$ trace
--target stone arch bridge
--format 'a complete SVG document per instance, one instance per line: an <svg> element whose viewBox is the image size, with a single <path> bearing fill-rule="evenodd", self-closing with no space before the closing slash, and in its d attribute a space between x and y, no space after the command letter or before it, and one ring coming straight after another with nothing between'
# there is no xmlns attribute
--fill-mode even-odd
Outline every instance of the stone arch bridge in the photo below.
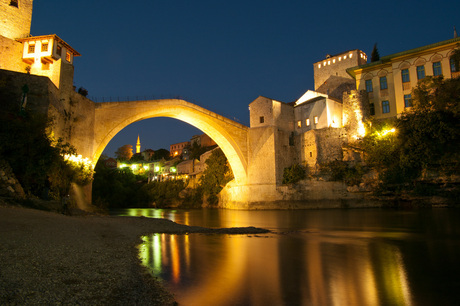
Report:
<svg viewBox="0 0 460 306"><path fill-rule="evenodd" d="M177 119L185 122L201 130L213 139L219 146L227 157L232 169L237 183L242 184L246 183L248 163L248 127L196 105L186 101L178 99L163 99L157 100L95 103L94 114L94 136L90 147L92 152L88 152L94 162L98 160L104 149L115 135L129 124L149 118L160 117L167 117ZM79 147L79 144L72 141L74 146ZM81 139L86 142L89 140Z"/></svg>

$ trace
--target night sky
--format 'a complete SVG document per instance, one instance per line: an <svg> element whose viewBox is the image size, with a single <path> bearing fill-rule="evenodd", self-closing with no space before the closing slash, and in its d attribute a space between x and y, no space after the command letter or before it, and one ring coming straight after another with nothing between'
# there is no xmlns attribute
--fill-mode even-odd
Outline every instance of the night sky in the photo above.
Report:
<svg viewBox="0 0 460 306"><path fill-rule="evenodd" d="M457 26L460 34L460 1L367 1L291 1L249 0L217 1L183 0L107 1L83 0L77 1L35 0L31 35L56 34L83 55L74 60L75 71L74 84L77 88L82 86L89 91L89 98L96 102L111 100L143 99L180 97L247 125L249 121L248 105L260 95L286 102L294 101L309 89L313 89L313 63L325 58L326 54L334 54L353 49L363 50L369 57L375 42L382 56L453 38L453 27ZM143 149L169 148L170 144L188 140L200 131L178 120L166 118L153 118L129 125L112 139L104 153L112 157L117 148L129 143L134 147L139 133Z"/></svg>

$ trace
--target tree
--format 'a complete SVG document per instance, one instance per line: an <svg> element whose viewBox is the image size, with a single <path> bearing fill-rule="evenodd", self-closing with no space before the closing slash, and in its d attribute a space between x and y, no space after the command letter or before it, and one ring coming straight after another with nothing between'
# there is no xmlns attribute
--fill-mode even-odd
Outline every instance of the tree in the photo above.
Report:
<svg viewBox="0 0 460 306"><path fill-rule="evenodd" d="M86 88L81 87L78 89L78 93L85 97L89 96L88 95L88 90L84 89Z"/></svg>
<svg viewBox="0 0 460 306"><path fill-rule="evenodd" d="M163 159L168 160L170 156L170 152L162 147L154 152L153 159L155 160L159 160Z"/></svg>
<svg viewBox="0 0 460 306"><path fill-rule="evenodd" d="M298 164L295 164L290 167L288 167L284 169L283 178L283 184L292 184L297 183L297 182L306 178L306 169Z"/></svg>
<svg viewBox="0 0 460 306"><path fill-rule="evenodd" d="M91 181L93 172L92 166L86 169L84 165L64 159L64 155L76 155L76 149L59 139L55 141L48 133L50 124L46 116L26 111L20 115L10 112L0 111L0 157L9 163L22 186L26 194L37 196L46 199L50 198L59 199L68 195L71 181L85 186Z"/></svg>
<svg viewBox="0 0 460 306"><path fill-rule="evenodd" d="M133 155L132 149L133 151L132 145L127 144L117 149L117 150L115 153L116 158L119 160L129 160Z"/></svg>
<svg viewBox="0 0 460 306"><path fill-rule="evenodd" d="M377 43L375 43L371 54L371 62L379 61L380 60L380 56L377 48Z"/></svg>
<svg viewBox="0 0 460 306"><path fill-rule="evenodd" d="M460 78L445 80L441 77L425 77L412 92L412 108L401 115L401 117L390 123L374 122L363 140L363 144L367 162L379 171L380 178L384 185L389 186L397 184L405 184L409 188L414 185L416 179L422 178L427 171L435 171L438 175L449 174L454 174L458 172L460 160L460 115L459 111L460 103Z"/></svg>
<svg viewBox="0 0 460 306"><path fill-rule="evenodd" d="M220 148L213 151L211 155L205 162L207 167L203 173L203 175L200 179L200 187L203 188L203 192L208 196L208 200L211 205L217 204L218 200L217 195L223 188L227 183L233 179L233 173L229 165L226 157Z"/></svg>

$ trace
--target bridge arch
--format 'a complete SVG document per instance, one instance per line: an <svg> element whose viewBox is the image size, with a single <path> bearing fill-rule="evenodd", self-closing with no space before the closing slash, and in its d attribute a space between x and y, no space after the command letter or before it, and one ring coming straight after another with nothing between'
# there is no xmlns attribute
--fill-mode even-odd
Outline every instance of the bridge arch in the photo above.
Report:
<svg viewBox="0 0 460 306"><path fill-rule="evenodd" d="M95 107L94 130L94 138L92 160L97 161L105 148L113 137L120 131L127 126L132 123L146 119L157 117L165 117L177 119L187 123L201 130L214 140L222 150L226 156L232 169L237 184L245 184L247 177L247 141L248 127L198 106L192 103L178 99L163 99L159 100L96 103Z"/></svg>

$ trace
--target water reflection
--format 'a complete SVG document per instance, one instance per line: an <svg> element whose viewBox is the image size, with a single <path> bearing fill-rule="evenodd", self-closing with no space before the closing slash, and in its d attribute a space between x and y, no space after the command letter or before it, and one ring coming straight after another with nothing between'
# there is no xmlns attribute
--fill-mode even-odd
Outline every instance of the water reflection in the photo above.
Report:
<svg viewBox="0 0 460 306"><path fill-rule="evenodd" d="M417 213L368 211L364 212L317 211L307 212L279 212L189 211L148 210L147 215L154 217L166 217L179 223L212 227L247 226L252 225L273 229L274 233L266 235L204 235L200 234L180 235L155 234L143 237L140 253L143 264L151 270L152 274L165 280L181 305L430 305L435 303L448 304L458 297L458 291L450 290L460 269L457 259L460 254L459 225L438 215L428 217ZM441 227L438 221L446 225ZM139 211L129 213L136 215Z"/></svg>

